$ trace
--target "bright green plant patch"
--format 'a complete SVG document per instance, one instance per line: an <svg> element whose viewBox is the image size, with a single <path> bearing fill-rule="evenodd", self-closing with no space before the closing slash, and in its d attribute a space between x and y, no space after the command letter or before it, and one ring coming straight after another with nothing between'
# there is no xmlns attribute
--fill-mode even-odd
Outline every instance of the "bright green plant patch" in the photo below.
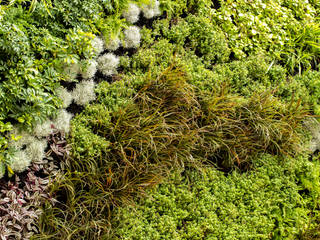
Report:
<svg viewBox="0 0 320 240"><path fill-rule="evenodd" d="M131 78L132 84L121 80L111 85L104 83L98 87L98 102L87 106L85 110L74 118L69 139L72 148L71 155L66 161L66 173L53 184L52 193L55 197L64 199L55 209L47 205L40 223L41 233L59 239L68 236L73 239L83 235L88 239L102 239L109 235L110 226L108 222L112 210L118 206L130 202L133 196L143 192L145 188L158 183L174 169L180 169L186 166L200 166L204 164L213 163L227 169L232 169L235 165L246 170L254 157L263 152L282 155L294 155L302 150L301 120L306 116L304 110L298 105L284 105L267 92L247 99L230 94L226 89L211 93L199 91L187 81L187 75L180 67L172 65L155 78L151 73ZM134 87L131 91L126 86Z"/></svg>
<svg viewBox="0 0 320 240"><path fill-rule="evenodd" d="M67 69L72 65L79 66L83 61L92 59L96 54L92 46L92 39L101 33L107 42L112 34L117 34L128 24L124 19L120 19L122 11L128 6L129 1L103 1L99 0L71 1L56 0L52 1L18 1L1 1L0 20L0 125L19 125L22 129L30 131L34 126L55 115L57 108L61 107L62 101L58 97L56 91L62 80L77 81L76 76L70 77L67 73ZM0 135L1 142L0 149L0 159L7 159L8 149L6 144L9 140L8 130L1 130ZM147 1L132 1L139 4Z"/></svg>
<svg viewBox="0 0 320 240"><path fill-rule="evenodd" d="M310 162L304 157L299 157L295 159L282 159L265 155L254 160L254 167L251 172L243 173L235 171L227 175L215 169L207 168L200 170L189 170L173 175L169 181L149 191L147 196L139 199L134 206L125 206L117 210L112 222L116 225L112 239L210 239L297 239L305 230L316 226L309 216L319 217L318 204L320 189L319 175L320 167L318 161Z"/></svg>

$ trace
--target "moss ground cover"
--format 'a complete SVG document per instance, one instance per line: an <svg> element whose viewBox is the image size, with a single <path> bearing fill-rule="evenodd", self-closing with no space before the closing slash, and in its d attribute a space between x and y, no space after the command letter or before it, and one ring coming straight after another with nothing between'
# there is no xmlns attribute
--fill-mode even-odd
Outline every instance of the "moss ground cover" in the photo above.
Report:
<svg viewBox="0 0 320 240"><path fill-rule="evenodd" d="M37 195L40 190L23 175L29 173L48 183L48 173L55 173L50 189L46 189L43 213L37 225L26 227L37 233L33 239L135 239L145 234L145 239L159 238L188 239L235 239L236 235L242 239L290 239L311 237L318 219L318 181L319 169L317 161L308 162L309 135L303 128L303 122L312 115L319 114L319 56L320 50L319 3L313 0L223 1L194 0L164 1L102 1L98 0L72 1L57 0L27 1L0 1L0 147L0 174L5 194L13 195L5 184L15 172L21 177L16 192L26 188ZM151 196L163 198L162 189L171 186L173 194L166 200L186 218L166 213L160 222L138 218L140 230L126 228L126 222L131 220L127 204L140 197L136 211L148 211L144 204L152 204L150 199L143 197L147 188L165 181L172 172L176 173L173 178L151 192ZM187 203L208 207L212 211L189 216L172 202L179 193ZM8 224L1 229L1 237L17 236L21 233L32 236L25 228L28 221L21 221L21 228ZM191 188L198 180L206 195L197 197ZM170 221L167 234L159 229L166 221ZM226 177L217 170L235 171ZM234 196L245 202L239 205L233 203ZM254 191L260 186L266 186L261 193ZM8 211L4 211L2 221L6 222ZM182 208L188 208L183 201L178 203ZM22 203L27 205L34 201L41 202L32 199ZM50 149L48 155L43 154L48 145ZM241 198L249 194L254 200ZM223 206L229 206L231 210L222 211ZM250 208L255 210L253 216L248 214ZM204 216L211 223L202 223ZM232 226L224 232L226 224ZM212 200L216 205L206 205ZM172 181L179 187L172 187Z"/></svg>

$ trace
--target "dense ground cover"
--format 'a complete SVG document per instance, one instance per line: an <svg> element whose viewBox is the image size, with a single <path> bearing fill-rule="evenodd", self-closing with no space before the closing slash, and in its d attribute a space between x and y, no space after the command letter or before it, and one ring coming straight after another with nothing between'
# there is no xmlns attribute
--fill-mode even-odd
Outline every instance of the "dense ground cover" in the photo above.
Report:
<svg viewBox="0 0 320 240"><path fill-rule="evenodd" d="M309 163L310 138L303 124L311 115L320 113L319 76L320 31L318 19L320 6L317 1L284 0L252 1L247 0L231 1L186 0L172 1L124 1L90 0L82 1L0 1L0 78L0 133L0 164L3 205L14 210L19 205L31 212L22 216L10 216L10 211L2 207L0 214L3 225L0 235L5 237L28 238L32 232L40 232L34 239L151 239L155 237L171 239L259 238L264 239L293 239L311 236L318 222L319 186L319 169L316 157ZM319 150L318 122L312 122L312 151ZM146 188L167 181L147 194L160 201L159 209L144 195ZM206 206L207 212L200 212L187 216L185 210L193 204L200 207ZM126 205L138 198L136 210L140 217L133 221L132 208ZM26 198L19 193L24 191L35 194ZM43 212L33 213L43 202ZM15 180L9 177L20 172L20 179ZM163 232L160 227L167 224L169 231ZM40 221L35 225L35 218L41 215ZM226 177L220 170L232 173ZM244 201L234 205L235 198ZM127 222L137 222L137 228ZM51 175L52 183L47 187ZM255 191L263 185L261 192ZM166 195L168 187L172 193ZM44 199L35 198L40 194ZM251 219L250 211L255 212Z"/></svg>
<svg viewBox="0 0 320 240"><path fill-rule="evenodd" d="M307 227L312 227L319 222L311 222L309 215L318 216L320 211L314 207L318 205L319 189L319 164L318 160L311 162L307 158L300 157L293 159L281 159L264 154L253 161L254 169L246 173L235 171L225 177L224 173L213 168L207 168L200 170L186 170L182 173L177 173L167 182L150 191L146 197L140 198L135 205L121 208L114 219L115 225L113 239L297 239Z"/></svg>

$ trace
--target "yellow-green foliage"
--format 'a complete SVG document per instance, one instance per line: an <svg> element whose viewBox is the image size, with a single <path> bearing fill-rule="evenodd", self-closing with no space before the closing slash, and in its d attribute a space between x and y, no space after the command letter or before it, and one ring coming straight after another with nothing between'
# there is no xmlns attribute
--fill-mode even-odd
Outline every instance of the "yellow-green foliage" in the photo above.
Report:
<svg viewBox="0 0 320 240"><path fill-rule="evenodd" d="M233 172L227 175L215 169L207 168L201 171L187 170L181 174L180 172L174 175L165 183L148 192L147 197L139 198L134 206L123 206L114 213L113 223L115 228L112 239L140 240L145 239L184 239L239 239L243 240L252 239L297 239L308 228L312 229L317 226L315 219L311 220L309 216L313 215L319 217L319 205L320 187L319 176L320 166L317 161L311 162L305 157L298 157L294 159L282 159L265 155L254 160L254 169L246 173Z"/></svg>
<svg viewBox="0 0 320 240"><path fill-rule="evenodd" d="M199 88L211 91L218 88L225 84L230 86L233 92L245 96L250 96L256 92L262 92L268 89L275 89L275 95L286 102L301 99L303 104L318 113L318 94L316 88L319 77L317 71L303 72L299 75L294 76L291 69L286 66L283 61L277 60L277 56L268 54L263 51L252 51L246 59L236 60L233 52L232 54L230 35L226 37L217 24L200 14L193 14L189 13L185 18L179 17L160 20L154 22L152 30L146 28L142 29L142 45L138 52L131 57L127 63L123 66L125 70L124 78L128 79L132 76L132 72L139 74L146 72L150 68L152 73L158 73L168 66L173 59L183 65L190 77L190 82Z"/></svg>
<svg viewBox="0 0 320 240"><path fill-rule="evenodd" d="M41 229L46 233L56 234L57 239L67 236L74 238L84 236L88 239L101 238L108 234L106 222L110 216L110 211L120 205L129 202L134 195L159 182L173 169L180 169L186 166L202 166L203 164L214 163L226 169L236 166L245 169L258 154L266 152L271 154L294 155L300 151L301 137L300 133L302 120L305 115L304 111L297 105L284 105L267 92L247 99L230 94L226 89L215 92L199 91L187 81L187 75L179 66L172 65L155 77L150 73L132 80L132 84L120 81L111 85L104 83L98 89L98 102L87 106L85 110L73 119L69 140L72 148L71 155L66 161L66 173L52 185L55 195L67 197L64 203L56 208L47 207L41 223ZM123 87L127 85L133 87L131 91ZM53 221L46 221L50 217Z"/></svg>

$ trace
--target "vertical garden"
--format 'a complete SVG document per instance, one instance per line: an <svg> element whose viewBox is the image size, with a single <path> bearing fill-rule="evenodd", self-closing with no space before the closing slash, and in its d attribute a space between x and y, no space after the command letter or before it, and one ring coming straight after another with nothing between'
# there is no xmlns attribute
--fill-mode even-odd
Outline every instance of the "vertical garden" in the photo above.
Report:
<svg viewBox="0 0 320 240"><path fill-rule="evenodd" d="M320 140L320 3L315 0L132 0L16 0L10 1L0 0L0 239L73 239L125 239L129 240L186 239L320 239L320 164L319 160Z"/></svg>

